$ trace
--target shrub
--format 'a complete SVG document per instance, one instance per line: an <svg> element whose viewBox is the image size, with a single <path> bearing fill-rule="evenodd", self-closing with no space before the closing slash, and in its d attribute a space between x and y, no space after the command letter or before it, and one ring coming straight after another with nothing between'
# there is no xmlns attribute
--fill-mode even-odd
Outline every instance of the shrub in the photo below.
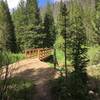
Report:
<svg viewBox="0 0 100 100"><path fill-rule="evenodd" d="M65 78L63 77L61 77L51 82L51 86L52 84L51 88L51 92L53 96L53 100L66 100L67 96L66 92L67 93L66 83L65 82Z"/></svg>
<svg viewBox="0 0 100 100"><path fill-rule="evenodd" d="M9 100L32 100L34 96L35 92L35 88L33 83L34 82L30 81L24 79L16 78L12 78L14 79L9 79L7 83L7 87L8 87L6 92L2 95L4 95L3 99L4 97L4 100L8 100L6 99L9 98ZM1 88L3 84L3 80L0 84L0 86Z"/></svg>
<svg viewBox="0 0 100 100"><path fill-rule="evenodd" d="M68 76L67 82L66 79L63 77L61 77L51 82L52 85L51 92L53 95L53 100L89 100L88 89L89 88L85 85L84 84L82 80L81 80L79 75L77 73L73 72Z"/></svg>

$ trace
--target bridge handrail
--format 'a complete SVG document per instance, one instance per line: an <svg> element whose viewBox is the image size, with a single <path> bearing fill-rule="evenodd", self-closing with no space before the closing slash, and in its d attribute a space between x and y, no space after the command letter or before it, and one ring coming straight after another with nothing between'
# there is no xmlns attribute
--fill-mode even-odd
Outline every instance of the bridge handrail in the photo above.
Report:
<svg viewBox="0 0 100 100"><path fill-rule="evenodd" d="M28 49L24 51L24 52L26 56L26 57L30 58L33 57L40 58L38 59L42 60L51 55L53 49L49 48L35 48L31 49Z"/></svg>

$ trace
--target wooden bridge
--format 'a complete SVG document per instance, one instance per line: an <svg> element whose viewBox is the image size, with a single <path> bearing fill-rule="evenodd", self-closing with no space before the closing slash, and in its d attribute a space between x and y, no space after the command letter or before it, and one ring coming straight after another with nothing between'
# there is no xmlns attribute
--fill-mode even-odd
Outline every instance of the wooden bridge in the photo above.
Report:
<svg viewBox="0 0 100 100"><path fill-rule="evenodd" d="M37 48L35 49L31 49L25 50L25 56L28 58L33 58L31 57L36 58L37 58L41 60L43 60L50 56L51 54L52 56L52 53L53 49L47 48Z"/></svg>

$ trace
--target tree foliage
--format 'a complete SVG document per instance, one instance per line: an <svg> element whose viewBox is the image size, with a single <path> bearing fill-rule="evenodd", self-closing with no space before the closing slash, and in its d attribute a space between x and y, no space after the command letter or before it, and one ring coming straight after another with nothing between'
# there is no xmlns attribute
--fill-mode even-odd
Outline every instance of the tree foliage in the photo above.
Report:
<svg viewBox="0 0 100 100"><path fill-rule="evenodd" d="M17 52L17 46L16 39L15 28L13 24L13 23L9 10L8 5L6 1L5 2L2 0L0 2L0 48L11 51L12 52Z"/></svg>
<svg viewBox="0 0 100 100"><path fill-rule="evenodd" d="M16 30L16 34L18 47L19 51L22 51L25 47L25 38L26 34L25 33L27 25L27 17L26 8L26 4L24 0L21 0L16 10L13 10L12 16L14 21L14 23Z"/></svg>
<svg viewBox="0 0 100 100"><path fill-rule="evenodd" d="M60 9L59 16L58 21L59 19L58 24L58 36L59 34L63 37L64 41L64 45L63 43L64 47L63 45L64 49L65 61L65 67L66 79L67 77L67 72L68 74L67 69L67 61L68 57L67 52L67 45L68 47L67 43L69 40L69 31L70 27L69 14L66 4L61 0L60 5Z"/></svg>
<svg viewBox="0 0 100 100"><path fill-rule="evenodd" d="M36 48L41 47L39 48L43 47L43 38L44 40L43 27L42 20L40 14L40 9L39 9L37 0L27 0L26 2L22 0L21 2L20 0L20 3L18 7L14 12L13 14L13 18L15 23L17 36L17 41L19 45L19 47L21 51L29 48Z"/></svg>
<svg viewBox="0 0 100 100"><path fill-rule="evenodd" d="M44 25L44 31L43 31L45 35L45 37L43 43L44 47L49 47L47 48L52 47L53 47L54 43L55 43L56 33L55 25L53 15L53 13L51 9L51 6L48 2L46 13L45 11L44 20L43 27Z"/></svg>
<svg viewBox="0 0 100 100"><path fill-rule="evenodd" d="M72 22L72 27L71 25L72 29L71 31L72 35L72 39L71 37L72 41L71 40L72 48L72 65L73 65L75 70L72 74L70 78L71 78L69 89L72 97L73 99L71 100L88 100L88 94L87 79L88 81L87 77L87 74L86 69L88 60L87 55L87 42L86 29L84 25L83 19L81 14L83 14L80 11L83 9L79 9L79 15L78 13L77 16L75 16ZM76 87L74 86L76 83ZM73 89L73 90L71 89L72 87Z"/></svg>
<svg viewBox="0 0 100 100"><path fill-rule="evenodd" d="M96 7L96 13L95 26L94 28L96 33L98 37L97 40L100 45L100 0L96 0L96 4L95 9Z"/></svg>
<svg viewBox="0 0 100 100"><path fill-rule="evenodd" d="M42 25L41 21L42 23L40 15L40 9L39 9L37 0L27 0L26 7L27 11L27 15L28 21L27 32L26 30L27 34L26 41L27 41L26 44L26 48L33 48L31 47L35 48L43 46L42 45L42 43L40 42L43 42L39 40L42 40L42 35L43 37L42 31L43 33L42 29Z"/></svg>

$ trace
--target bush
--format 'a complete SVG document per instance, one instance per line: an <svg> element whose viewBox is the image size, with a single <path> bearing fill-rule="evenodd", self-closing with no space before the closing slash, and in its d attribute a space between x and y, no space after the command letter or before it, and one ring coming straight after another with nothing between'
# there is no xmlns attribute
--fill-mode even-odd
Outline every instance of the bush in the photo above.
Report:
<svg viewBox="0 0 100 100"><path fill-rule="evenodd" d="M66 83L65 82L65 78L63 77L61 77L51 82L52 87L51 88L51 93L53 97L53 100L66 100L67 96L66 92L67 93Z"/></svg>
<svg viewBox="0 0 100 100"><path fill-rule="evenodd" d="M67 82L64 77L61 77L53 81L52 81L51 85L52 84L51 92L53 95L53 100L89 100L88 89L89 88L85 85L84 84L82 80L81 80L79 75L76 75L78 74L74 72L72 73L68 76Z"/></svg>
<svg viewBox="0 0 100 100"><path fill-rule="evenodd" d="M14 79L9 79L7 83L7 90L3 95L4 100L8 100L7 98L9 98L9 100L28 100L33 100L33 99L35 92L35 88L33 82L31 81L26 80L17 78L12 78ZM1 88L3 84L3 80L0 84L0 86Z"/></svg>

